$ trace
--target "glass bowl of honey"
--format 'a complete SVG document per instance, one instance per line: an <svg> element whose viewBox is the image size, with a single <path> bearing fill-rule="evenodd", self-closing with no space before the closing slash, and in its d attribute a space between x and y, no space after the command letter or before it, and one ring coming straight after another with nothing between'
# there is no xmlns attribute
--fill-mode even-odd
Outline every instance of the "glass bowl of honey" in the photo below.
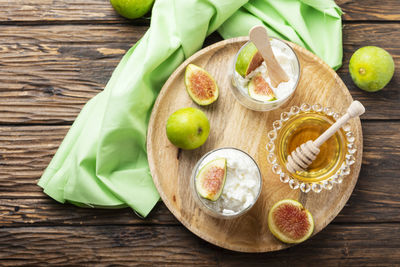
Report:
<svg viewBox="0 0 400 267"><path fill-rule="evenodd" d="M281 182L289 184L290 188L295 189L299 189L305 193L312 191L318 193L324 189L331 190L335 184L340 184L345 176L350 175L350 166L355 163L354 154L356 151L354 142L355 138L349 123L346 124L320 147L320 152L317 157L307 169L305 170L292 173L287 170L286 165L288 156L299 146L309 140L314 140L319 136L341 117L341 114L337 113L330 107L324 107L320 104L315 104L311 105L305 103L300 106L292 106L289 111L281 113L280 119L273 122L272 126L272 130L268 132L268 142L266 148L268 152L267 160L272 166L272 171L280 177Z"/></svg>

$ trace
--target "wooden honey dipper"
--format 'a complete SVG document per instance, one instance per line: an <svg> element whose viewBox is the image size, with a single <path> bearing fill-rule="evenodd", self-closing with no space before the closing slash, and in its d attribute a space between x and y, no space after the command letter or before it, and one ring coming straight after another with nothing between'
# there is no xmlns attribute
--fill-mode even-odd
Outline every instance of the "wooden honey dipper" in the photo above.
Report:
<svg viewBox="0 0 400 267"><path fill-rule="evenodd" d="M365 110L364 106L358 101L353 101L347 110L346 114L339 118L336 122L314 141L310 140L295 149L288 157L288 161L286 167L289 171L293 173L304 170L315 160L320 151L319 147L341 128L346 122L352 118L357 117L363 114Z"/></svg>

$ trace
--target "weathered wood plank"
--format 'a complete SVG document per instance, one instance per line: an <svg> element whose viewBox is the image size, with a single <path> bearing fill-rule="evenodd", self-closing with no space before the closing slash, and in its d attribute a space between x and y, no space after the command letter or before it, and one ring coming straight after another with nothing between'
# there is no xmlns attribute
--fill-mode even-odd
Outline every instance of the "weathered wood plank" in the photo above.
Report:
<svg viewBox="0 0 400 267"><path fill-rule="evenodd" d="M116 210L105 210L76 208L71 205L63 205L52 200L43 193L36 183L68 130L69 126L38 126L6 127L2 126L0 132L0 225L4 226L31 225L81 225L116 224L141 224L145 223L164 224L177 224L176 220L163 204L159 204L145 221L137 218L130 209ZM379 122L363 121L364 145L364 157L359 180L349 202L334 222L400 222L400 194L398 189L400 185L399 174L400 168L398 164L400 160L400 122Z"/></svg>
<svg viewBox="0 0 400 267"><path fill-rule="evenodd" d="M224 251L218 255L223 266L237 266L238 262L254 263L263 266L350 266L393 266L398 264L400 256L398 252L399 246L399 239L398 235L394 238L393 234L398 233L400 229L398 224L382 224L360 225L333 225L331 224L320 233L304 243L286 250L264 254L248 254L229 252ZM393 232L386 237L385 231L391 231Z"/></svg>
<svg viewBox="0 0 400 267"><path fill-rule="evenodd" d="M180 225L180 224L161 201L160 201L146 219L139 218L130 208L120 209L102 209L80 208L70 204L61 204L48 197L43 196L42 198L35 198L23 199L19 198L11 199L0 199L0 225L4 227L31 226L29 225L39 226L54 226L58 225L73 226L104 225L155 225Z"/></svg>
<svg viewBox="0 0 400 267"><path fill-rule="evenodd" d="M70 22L79 21L97 21L117 23L120 22L129 22L118 15L113 9L109 1L99 0L70 0L66 1L62 0L18 0L14 1L4 0L0 0L0 22L18 22L22 21L27 22L38 22L42 23L58 21L66 21Z"/></svg>
<svg viewBox="0 0 400 267"><path fill-rule="evenodd" d="M18 0L14 1L4 0L0 0L0 23L27 22L47 23L60 21L61 22L87 22L118 23L128 23L129 21L117 15L108 1L100 0L70 0L66 1L60 0ZM365 0L361 1L353 0L336 0L336 3L344 10L343 20L374 20L379 21L396 20L400 20L400 3L396 0L388 0L383 4L374 0ZM149 18L144 18L131 21L134 24L140 24L149 23Z"/></svg>
<svg viewBox="0 0 400 267"><path fill-rule="evenodd" d="M320 233L304 243L283 251L260 254L237 253L216 247L198 238L183 227L107 226L85 227L42 227L0 228L0 258L4 266L54 264L76 265L101 263L105 265L118 263L131 265L135 264L154 265L238 266L240 262L252 265L285 266L308 266L314 262L321 266L394 266L400 261L400 235L396 234L400 232L400 224L375 224L359 225L330 225Z"/></svg>
<svg viewBox="0 0 400 267"><path fill-rule="evenodd" d="M342 17L343 21L360 20L368 20L381 21L396 20L400 20L400 2L397 0L386 0L383 5L380 1L370 0L336 0L335 2L339 5L344 13Z"/></svg>
<svg viewBox="0 0 400 267"><path fill-rule="evenodd" d="M400 222L400 193L392 189L392 187L398 188L400 185L400 167L399 163L400 157L400 146L398 141L400 128L400 122L373 122L363 121L362 123L364 144L363 161L358 181L352 195L344 208L335 221L342 222L353 221L364 221L362 222L377 221L383 222L392 221Z"/></svg>
<svg viewBox="0 0 400 267"><path fill-rule="evenodd" d="M102 90L125 51L137 41L146 31L148 27L137 27L113 25L109 26L73 26L13 27L3 26L0 30L0 36L4 41L0 47L0 84L0 121L7 123L30 122L42 122L48 119L49 123L70 121L77 115L84 104L92 97Z"/></svg>
<svg viewBox="0 0 400 267"><path fill-rule="evenodd" d="M370 93L364 91L356 87L352 80L348 70L349 61L352 55L358 48L369 45L382 47L388 51L393 56L396 67L400 66L400 44L395 42L400 41L400 24L359 24L345 25L343 32L343 66L339 69L338 73L348 87L353 97L354 98L361 101L366 106L366 112L363 116L364 119L400 119L400 109L396 108L400 100L400 93L398 89L400 82L400 72L396 70L392 79L384 89L378 92ZM391 115L386 116L385 113Z"/></svg>
<svg viewBox="0 0 400 267"><path fill-rule="evenodd" d="M0 37L2 41L0 48L0 124L63 123L72 123L85 103L104 88L112 72L127 49L137 41L145 32L148 27L133 27L129 25L77 25L73 27L56 25L57 26L27 26L23 27L7 26L0 27ZM338 72L349 88L353 96L363 102L367 109L364 119L400 119L399 90L400 72L396 72L392 82L382 91L374 94L366 93L355 87L348 73L348 61L352 53L361 46L374 44L388 49L394 56L396 64L400 65L400 24L351 24L344 27L344 66ZM207 40L208 44L219 39L218 35L213 35Z"/></svg>

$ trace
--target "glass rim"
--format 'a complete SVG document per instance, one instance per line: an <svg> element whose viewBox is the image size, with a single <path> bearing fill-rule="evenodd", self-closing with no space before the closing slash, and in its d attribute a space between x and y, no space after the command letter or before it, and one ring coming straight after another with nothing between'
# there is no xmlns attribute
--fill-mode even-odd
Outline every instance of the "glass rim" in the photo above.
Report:
<svg viewBox="0 0 400 267"><path fill-rule="evenodd" d="M278 157L275 144L276 139L279 132L283 127L283 124L288 122L292 116L295 116L303 112L313 111L319 113L323 113L328 116L332 117L335 122L340 118L340 113L335 112L331 107L322 105L318 103L313 104L303 103L299 106L295 105L289 107L289 111L282 111L279 118L272 123L272 130L268 132L267 137L268 142L266 147L267 153L267 160L272 166L271 168L273 173L279 176L282 183L288 183L291 189L295 190L300 188L302 192L307 193L312 190L316 193L322 192L322 189L331 190L335 183L340 184L345 176L349 175L351 172L351 167L355 162L354 154L356 150L354 147L355 138L349 122L341 127L344 133L343 137L345 144L344 150L345 155L343 161L339 162L337 170L323 179L298 179L286 170L286 166L282 166L278 160ZM285 120L282 116L282 113L288 116ZM273 124L279 122L277 126ZM270 135L271 131L274 134Z"/></svg>
<svg viewBox="0 0 400 267"><path fill-rule="evenodd" d="M302 175L295 173L297 174L290 174L293 178L298 180L299 181L308 183L312 183L321 182L328 179L330 177L326 178L325 176L329 175L329 173L334 171L336 169L340 168L340 167L343 163L346 160L344 159L337 158L332 167L328 170L326 174L325 174L320 177L312 178L306 177L302 177ZM345 149L348 143L346 139L345 134L341 132L341 128L337 131L338 133L341 144L344 148ZM292 123L297 115L306 113L301 111L297 114L291 116L288 120L283 123L281 129L277 130L277 134L281 131L285 124L289 123L291 121ZM331 123L331 120L323 117L320 113L315 111L316 115L319 117L323 118L324 122ZM284 164L281 168L289 173L291 173L290 172ZM331 117L333 121L332 125L335 121L335 120L332 115ZM330 115L324 114L328 116Z"/></svg>
<svg viewBox="0 0 400 267"><path fill-rule="evenodd" d="M240 149L233 147L222 147L211 150L203 155L197 162L193 169L191 177L192 189L194 191L197 198L201 203L201 206L205 208L213 214L219 216L227 218L234 218L239 216L245 213L252 208L258 199L261 194L263 181L261 171L257 163L253 157L246 152ZM196 175L198 171L201 164L206 157L215 152L221 150L225 149L232 149L240 152L252 160L256 167L258 172L258 176L259 186L257 194L253 202L249 206L242 210L233 214L224 214L221 212L219 212L205 204L202 200L202 198L199 194L196 189L195 184Z"/></svg>
<svg viewBox="0 0 400 267"><path fill-rule="evenodd" d="M296 64L298 69L296 82L295 83L293 87L293 89L286 97L279 99L273 100L268 102L255 99L246 94L241 90L240 89L238 90L242 96L246 97L249 101L258 104L271 105L277 103L284 102L293 95L296 90L297 87L300 80L301 72L301 68L299 59L295 51L285 40L275 37L270 36L269 38L272 39L276 40L280 42L290 49L295 56L297 64ZM234 75L241 75L236 72L235 67L237 59L238 56L243 48L251 42L249 39L238 51L235 56L233 64L233 69Z"/></svg>

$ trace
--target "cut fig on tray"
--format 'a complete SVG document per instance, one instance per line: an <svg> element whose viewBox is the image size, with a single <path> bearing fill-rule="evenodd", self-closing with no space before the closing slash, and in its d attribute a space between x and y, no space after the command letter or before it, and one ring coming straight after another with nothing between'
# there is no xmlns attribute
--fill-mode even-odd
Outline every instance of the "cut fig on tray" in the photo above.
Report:
<svg viewBox="0 0 400 267"><path fill-rule="evenodd" d="M217 85L213 77L205 70L200 67L193 64L189 64L186 68L185 75L185 85L188 93L192 100L199 105L205 106L210 104L216 101L219 95L219 90Z"/></svg>
<svg viewBox="0 0 400 267"><path fill-rule="evenodd" d="M302 204L294 200L290 199L284 199L274 204L272 208L270 209L268 219L268 225L271 232L274 236L280 240L285 243L299 243L304 241L308 239L311 235L313 231L314 227L314 223L313 218L311 214L308 210L304 208Z"/></svg>

